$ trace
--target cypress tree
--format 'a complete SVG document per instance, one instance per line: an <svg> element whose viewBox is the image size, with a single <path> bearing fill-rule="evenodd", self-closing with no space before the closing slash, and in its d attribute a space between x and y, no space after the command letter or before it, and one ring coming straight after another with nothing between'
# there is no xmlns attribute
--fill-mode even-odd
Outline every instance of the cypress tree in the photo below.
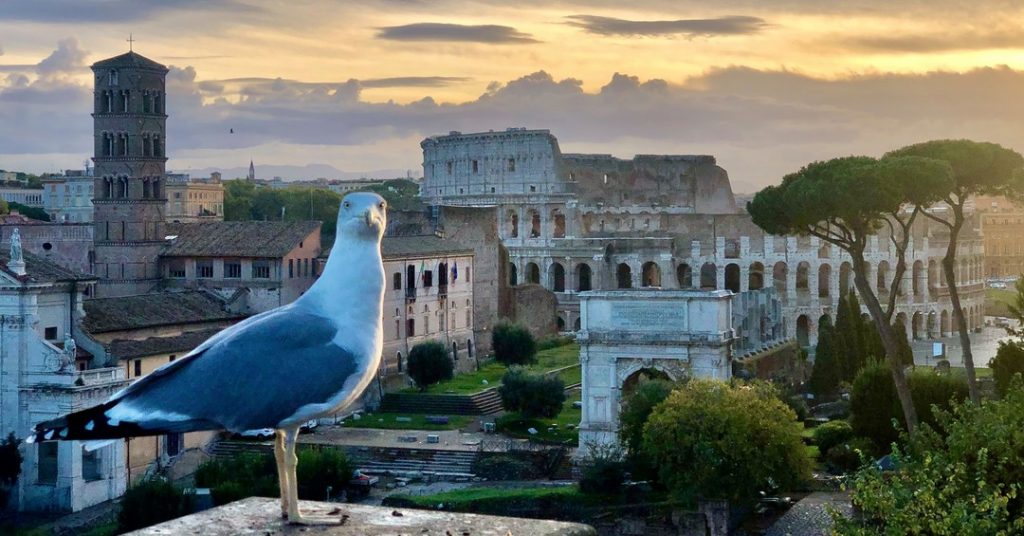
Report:
<svg viewBox="0 0 1024 536"><path fill-rule="evenodd" d="M852 382L859 368L861 349L861 321L859 310L853 315L850 299L854 293L851 291L843 294L838 302L834 333L835 360L839 368L841 381Z"/></svg>
<svg viewBox="0 0 1024 536"><path fill-rule="evenodd" d="M826 317L819 325L818 334L818 342L816 348L814 365L809 383L810 390L817 396L825 396L835 394L838 388L842 371L837 358L840 354L835 344L836 332L829 319Z"/></svg>

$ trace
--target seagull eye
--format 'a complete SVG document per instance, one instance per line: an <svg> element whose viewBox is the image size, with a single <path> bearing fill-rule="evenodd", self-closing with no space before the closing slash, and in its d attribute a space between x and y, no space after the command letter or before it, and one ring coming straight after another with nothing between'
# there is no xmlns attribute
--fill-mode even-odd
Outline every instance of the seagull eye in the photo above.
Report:
<svg viewBox="0 0 1024 536"><path fill-rule="evenodd" d="M379 208L382 209L386 208L385 207L385 203L384 202L380 202L379 204Z"/></svg>
<svg viewBox="0 0 1024 536"><path fill-rule="evenodd" d="M351 205L350 202L347 201L343 203L343 207L346 209L350 208Z"/></svg>

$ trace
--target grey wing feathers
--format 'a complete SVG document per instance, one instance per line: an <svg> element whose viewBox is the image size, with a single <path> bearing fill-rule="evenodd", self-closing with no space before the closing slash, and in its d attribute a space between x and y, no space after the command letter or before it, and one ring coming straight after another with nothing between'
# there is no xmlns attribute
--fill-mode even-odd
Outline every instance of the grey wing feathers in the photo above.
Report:
<svg viewBox="0 0 1024 536"><path fill-rule="evenodd" d="M348 379L358 373L363 360L348 350L335 345L336 329L328 319L294 308L283 308L269 313L257 320L225 334L178 365L162 370L160 375L151 374L121 394L120 401L142 415L147 413L185 416L191 419L217 423L227 429L237 431L275 426L305 405L325 403L340 392Z"/></svg>

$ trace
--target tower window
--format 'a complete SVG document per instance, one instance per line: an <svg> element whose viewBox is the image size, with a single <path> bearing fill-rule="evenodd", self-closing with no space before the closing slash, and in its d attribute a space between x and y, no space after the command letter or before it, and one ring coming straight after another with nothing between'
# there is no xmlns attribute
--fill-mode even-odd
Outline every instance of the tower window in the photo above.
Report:
<svg viewBox="0 0 1024 536"><path fill-rule="evenodd" d="M118 79L118 71L111 69L108 74L108 85L117 86L119 82Z"/></svg>
<svg viewBox="0 0 1024 536"><path fill-rule="evenodd" d="M508 171L511 172L515 172L516 168L515 167L515 159L513 158L509 158L508 161Z"/></svg>
<svg viewBox="0 0 1024 536"><path fill-rule="evenodd" d="M472 160L472 172L474 173L478 173L479 170L478 165L478 161L476 160Z"/></svg>
<svg viewBox="0 0 1024 536"><path fill-rule="evenodd" d="M143 94L143 113L150 113L152 108L151 103L151 97L148 91L144 91Z"/></svg>
<svg viewBox="0 0 1024 536"><path fill-rule="evenodd" d="M130 112L129 105L130 99L129 94L131 93L127 90L122 90L122 107L121 111L126 112Z"/></svg>
<svg viewBox="0 0 1024 536"><path fill-rule="evenodd" d="M103 111L108 113L112 111L112 91L103 91L103 100L104 104Z"/></svg>
<svg viewBox="0 0 1024 536"><path fill-rule="evenodd" d="M153 99L153 113L163 113L162 97L161 93L155 92Z"/></svg>

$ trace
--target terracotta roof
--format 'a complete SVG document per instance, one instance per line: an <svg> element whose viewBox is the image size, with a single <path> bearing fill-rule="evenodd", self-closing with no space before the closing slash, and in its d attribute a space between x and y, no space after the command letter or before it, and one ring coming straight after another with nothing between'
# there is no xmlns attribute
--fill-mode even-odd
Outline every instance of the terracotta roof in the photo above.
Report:
<svg viewBox="0 0 1024 536"><path fill-rule="evenodd" d="M320 222L314 221L280 222L240 221L222 222L181 223L167 224L166 235L175 237L167 241L168 245L163 252L162 256L208 257L256 257L279 258L285 256L321 226Z"/></svg>
<svg viewBox="0 0 1024 536"><path fill-rule="evenodd" d="M83 323L85 330L91 333L99 333L180 324L189 324L235 320L243 318L248 315L227 311L223 300L211 292L205 291L190 291L174 292L168 291L140 295L112 298L104 298L85 300L83 305L86 313Z"/></svg>
<svg viewBox="0 0 1024 536"><path fill-rule="evenodd" d="M406 236L385 236L382 242L382 258L387 259L426 256L439 256L459 254L473 254L473 249L451 239L447 239L432 235ZM329 256L330 248L321 253L320 257L325 259Z"/></svg>
<svg viewBox="0 0 1024 536"><path fill-rule="evenodd" d="M10 276L26 283L49 283L69 281L96 281L97 277L65 268L53 262L25 251L23 253L26 275L18 276L8 268L9 256L9 247L2 247L0 253L0 268Z"/></svg>
<svg viewBox="0 0 1024 536"><path fill-rule="evenodd" d="M99 68L116 67L129 67L168 71L167 67L159 63L134 52L129 52L117 56L96 62L92 66L93 69Z"/></svg>
<svg viewBox="0 0 1024 536"><path fill-rule="evenodd" d="M187 353L220 331L220 328L186 332L175 336L157 337L152 337L140 340L117 339L112 341L108 348L111 356L121 359L128 359L175 352Z"/></svg>

